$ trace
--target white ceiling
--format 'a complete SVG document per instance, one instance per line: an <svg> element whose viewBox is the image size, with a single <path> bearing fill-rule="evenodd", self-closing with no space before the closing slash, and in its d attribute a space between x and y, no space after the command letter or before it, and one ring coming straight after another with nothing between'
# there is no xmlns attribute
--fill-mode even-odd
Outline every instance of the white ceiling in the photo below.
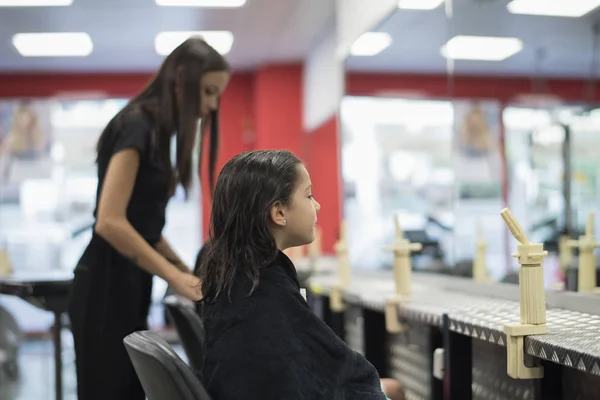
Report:
<svg viewBox="0 0 600 400"><path fill-rule="evenodd" d="M227 56L233 67L239 70L252 69L269 62L301 61L319 39L325 28L334 21L334 0L247 0L245 7L229 9L214 9L175 7L157 7L153 0L75 0L71 7L19 8L0 8L0 72L73 72L77 71L94 72L129 71L138 72L155 70L163 59L154 52L154 37L161 31L218 30L231 30L235 38L232 50ZM24 58L17 53L11 42L12 35L21 32L88 32L94 44L94 50L91 56L82 58Z"/></svg>
<svg viewBox="0 0 600 400"><path fill-rule="evenodd" d="M506 9L507 0L454 0L454 18L448 23L443 6L431 11L397 10L378 27L373 30L387 32L393 37L393 44L375 57L350 57L347 61L347 70L359 71L438 73L446 73L446 59L440 55L440 49L450 37L460 34L467 35L518 37L524 42L524 50L502 62L488 62L456 61L455 74L492 75L519 75L523 76L538 75L568 77L589 77L592 59L593 31L594 22L600 20L600 8L582 18L563 18L536 16L512 15ZM545 50L545 58L536 67L536 55L541 47ZM599 76L600 64L594 76Z"/></svg>

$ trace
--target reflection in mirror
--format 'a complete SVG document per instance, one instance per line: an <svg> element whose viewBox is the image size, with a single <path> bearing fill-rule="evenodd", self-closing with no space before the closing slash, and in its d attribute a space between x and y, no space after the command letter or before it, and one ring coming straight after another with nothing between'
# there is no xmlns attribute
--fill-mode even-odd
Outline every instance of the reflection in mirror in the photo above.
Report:
<svg viewBox="0 0 600 400"><path fill-rule="evenodd" d="M457 0L400 0L396 10L355 42L346 61L346 96L341 105L341 137L345 216L352 268L391 268L392 255L377 250L394 239L393 215L397 215L409 240L424 243L423 251L413 254L413 268L473 277L473 261L485 247L486 273L492 280L517 283L517 264L509 255L517 244L507 230L497 212L509 206L532 240L542 242L551 255L545 260L545 285L577 291L578 250L568 241L584 234L590 215L600 225L600 159L594 153L600 143L600 115L595 87L600 25L598 3L556 2Z"/></svg>
<svg viewBox="0 0 600 400"><path fill-rule="evenodd" d="M451 149L453 116L451 102L390 98L364 97L347 97L342 101L341 112L342 127L341 132L342 172L344 188L344 213L348 226L348 237L351 265L356 266L375 268L390 264L391 255L383 252L372 252L394 241L395 236L393 217L397 214L406 239L424 244L423 252L428 253L438 263L449 265L453 260L453 248L451 238L452 205L451 196L453 181Z"/></svg>
<svg viewBox="0 0 600 400"><path fill-rule="evenodd" d="M97 99L53 98L47 99L7 99L0 101L0 277L9 263L15 272L38 271L53 268L72 270L90 239L97 189L96 144L99 136L106 125L127 103L127 99L115 98ZM199 229L192 227L182 231L179 221L188 220L199 213L198 203L199 183L196 176L190 193L197 193L186 203L180 187L169 205L166 232L177 239L186 253L189 264L194 259L200 237ZM158 283L159 290L165 283Z"/></svg>

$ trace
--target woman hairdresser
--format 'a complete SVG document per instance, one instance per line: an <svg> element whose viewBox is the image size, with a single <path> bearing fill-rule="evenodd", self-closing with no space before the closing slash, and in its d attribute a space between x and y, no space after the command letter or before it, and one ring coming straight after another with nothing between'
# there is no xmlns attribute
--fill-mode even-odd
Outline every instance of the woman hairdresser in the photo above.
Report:
<svg viewBox="0 0 600 400"><path fill-rule="evenodd" d="M200 300L199 281L178 258L162 235L167 204L178 183L188 190L192 173L192 156L199 120L203 138L206 125L210 124L209 173L212 187L218 141L217 112L219 98L229 81L230 67L221 55L200 38L191 38L183 43L168 56L148 86L134 98L113 118L100 136L97 149L98 181L96 220L92 239L76 267L69 312L75 345L79 400L143 400L145 395L123 345L123 338L134 331L145 329L150 304L153 274L161 277L178 293L192 300ZM171 141L174 136L176 143L176 159L171 160Z"/></svg>

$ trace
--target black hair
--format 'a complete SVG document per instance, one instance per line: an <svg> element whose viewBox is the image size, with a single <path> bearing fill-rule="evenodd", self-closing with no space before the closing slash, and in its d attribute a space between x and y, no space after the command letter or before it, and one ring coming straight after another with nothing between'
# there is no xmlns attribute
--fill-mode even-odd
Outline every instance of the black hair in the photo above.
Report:
<svg viewBox="0 0 600 400"><path fill-rule="evenodd" d="M209 244L210 246L210 241L206 241L200 249L197 254L196 260L194 266L194 274L198 274L200 269L201 262L206 256L208 249Z"/></svg>
<svg viewBox="0 0 600 400"><path fill-rule="evenodd" d="M187 192L192 181L192 153L195 143L201 102L200 83L203 75L208 72L229 72L231 69L225 58L201 38L192 37L181 44L165 59L159 70L146 87L125 106L114 119L118 127L124 115L131 112L142 112L150 118L154 125L152 146L166 174L171 193L173 193L177 184L181 184ZM214 179L219 142L218 121L218 110L213 110L208 120L202 120L200 155L199 166L202 162L202 147L206 125L210 123L209 172L209 180L211 191L214 186ZM99 155L103 148L110 146L112 138L106 136L115 131L106 129L99 139L97 148ZM177 150L175 166L173 169L171 158L171 137L176 132ZM176 79L181 79L182 101L179 108L175 92Z"/></svg>
<svg viewBox="0 0 600 400"><path fill-rule="evenodd" d="M287 205L298 183L299 175L298 167L303 162L291 152L282 150L260 150L240 154L228 161L219 174L213 196L209 235L210 244L200 261L199 276L202 283L203 300L210 303L226 291L228 295L238 274L244 274L253 283L249 295L256 289L259 281L260 269L272 263L278 255L277 245L269 227L271 207L277 202Z"/></svg>

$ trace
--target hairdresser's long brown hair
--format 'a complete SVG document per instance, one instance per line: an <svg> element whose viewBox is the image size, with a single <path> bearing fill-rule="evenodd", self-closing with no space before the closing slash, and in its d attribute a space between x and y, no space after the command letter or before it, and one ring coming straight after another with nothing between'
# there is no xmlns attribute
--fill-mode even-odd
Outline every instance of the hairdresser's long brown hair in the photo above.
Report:
<svg viewBox="0 0 600 400"><path fill-rule="evenodd" d="M122 117L130 112L141 111L151 119L155 127L152 138L152 149L156 154L166 173L171 193L173 193L177 184L181 184L187 192L192 181L192 155L197 132L201 101L200 84L202 76L208 72L230 71L230 66L222 55L200 38L190 38L177 47L165 60L157 73L144 90L132 99L116 117L115 122L118 126ZM218 111L212 111L209 120L202 120L200 154L199 164L202 165L202 147L207 124L210 124L209 169L209 180L211 193L214 186L215 172L219 140ZM119 128L111 130L107 129L100 137L98 144L98 154L106 146L110 146L111 138L106 137L110 131L114 132ZM171 136L176 133L176 161L173 169L170 153ZM175 89L177 79L180 83L181 108L179 107Z"/></svg>

